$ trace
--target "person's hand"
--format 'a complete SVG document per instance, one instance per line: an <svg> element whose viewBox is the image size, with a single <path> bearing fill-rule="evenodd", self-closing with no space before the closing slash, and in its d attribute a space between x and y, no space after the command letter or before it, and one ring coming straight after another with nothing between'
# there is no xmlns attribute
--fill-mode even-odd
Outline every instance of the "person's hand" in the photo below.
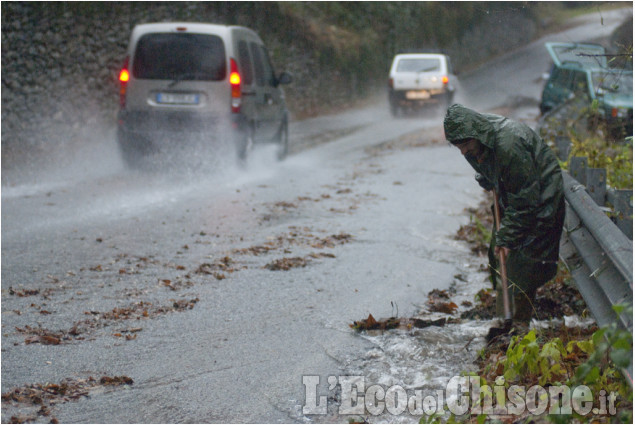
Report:
<svg viewBox="0 0 635 425"><path fill-rule="evenodd" d="M496 246L495 247L495 252L496 256L499 256L501 252L501 250L503 254L506 259L509 255L510 249L506 247Z"/></svg>
<svg viewBox="0 0 635 425"><path fill-rule="evenodd" d="M484 176L479 173L475 174L475 178L478 183L484 190L489 191L493 190L494 189L494 185Z"/></svg>

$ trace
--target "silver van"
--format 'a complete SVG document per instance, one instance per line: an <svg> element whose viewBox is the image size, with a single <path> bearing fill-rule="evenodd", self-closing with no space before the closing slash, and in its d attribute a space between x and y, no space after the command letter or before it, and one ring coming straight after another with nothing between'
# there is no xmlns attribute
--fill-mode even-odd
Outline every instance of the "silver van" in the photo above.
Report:
<svg viewBox="0 0 635 425"><path fill-rule="evenodd" d="M135 26L131 35L126 59L120 74L120 102L117 137L122 156L128 166L137 167L148 155L172 151L193 143L212 152L230 145L240 160L244 160L251 145L261 142L273 142L278 144L277 158L284 159L288 150L288 113L281 85L291 83L292 77L287 73L275 74L268 52L259 36L253 31L245 27L186 22L142 24Z"/></svg>

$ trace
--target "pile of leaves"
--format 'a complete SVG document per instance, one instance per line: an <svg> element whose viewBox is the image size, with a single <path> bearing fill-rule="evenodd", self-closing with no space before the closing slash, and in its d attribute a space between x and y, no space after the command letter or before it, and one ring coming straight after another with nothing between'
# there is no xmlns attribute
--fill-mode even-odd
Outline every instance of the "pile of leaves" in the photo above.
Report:
<svg viewBox="0 0 635 425"><path fill-rule="evenodd" d="M317 249L333 248L336 246L348 243L353 240L353 236L343 232L322 237L316 236L308 227L300 228L291 225L289 232L274 237L262 244L233 250L233 253L243 255L249 254L257 256L268 253L272 251L281 250L287 252L289 247L293 246L306 247Z"/></svg>
<svg viewBox="0 0 635 425"><path fill-rule="evenodd" d="M287 257L275 260L265 265L264 268L274 271L287 271L293 268L306 267L313 259L322 258L335 258L335 254L325 253L311 253L304 257Z"/></svg>
<svg viewBox="0 0 635 425"><path fill-rule="evenodd" d="M124 307L116 307L107 312L87 311L83 314L89 318L77 322L68 330L53 331L40 327L32 327L27 325L23 327L16 327L17 332L26 335L25 344L59 345L85 339L87 335L96 329L111 326L124 321L138 321L180 311L193 309L199 298L190 299L171 300L171 304L157 306L145 301L140 301ZM142 330L139 326L117 331L114 336L121 337L125 335L127 340L136 339L136 333Z"/></svg>
<svg viewBox="0 0 635 425"><path fill-rule="evenodd" d="M308 259L301 257L289 257L285 258L277 259L270 263L264 266L266 269L274 271L287 271L292 268L305 267L308 263Z"/></svg>
<svg viewBox="0 0 635 425"><path fill-rule="evenodd" d="M435 289L428 294L428 299L427 303L430 311L435 312L444 313L452 315L458 310L458 305L451 301L448 291L444 290Z"/></svg>
<svg viewBox="0 0 635 425"><path fill-rule="evenodd" d="M494 318L496 314L496 296L495 291L491 288L483 288L476 294L475 299L476 305L472 308L461 313L461 319L482 320L488 320Z"/></svg>
<svg viewBox="0 0 635 425"><path fill-rule="evenodd" d="M91 377L84 379L64 379L58 384L49 383L24 385L2 394L3 411L8 406L37 408L36 413L29 415L17 415L10 418L10 423L27 423L37 421L39 417L50 417L50 423L59 423L56 418L51 416L51 409L54 405L78 400L83 397L89 397L91 392L97 388L107 386L113 386L132 385L134 382L132 378L125 376L103 376L98 379Z"/></svg>
<svg viewBox="0 0 635 425"><path fill-rule="evenodd" d="M428 319L419 317L407 318L389 317L391 318L377 320L370 313L367 318L354 322L348 326L358 332L367 331L383 331L395 329L409 330L413 328L426 328L432 326L436 326L441 327L447 324L458 323L458 319L449 317L431 318Z"/></svg>
<svg viewBox="0 0 635 425"><path fill-rule="evenodd" d="M234 273L239 269L234 265L234 261L228 256L226 256L213 263L203 263L196 269L195 273L200 274L206 275L210 275L214 276L218 280L226 279L226 275L223 273Z"/></svg>

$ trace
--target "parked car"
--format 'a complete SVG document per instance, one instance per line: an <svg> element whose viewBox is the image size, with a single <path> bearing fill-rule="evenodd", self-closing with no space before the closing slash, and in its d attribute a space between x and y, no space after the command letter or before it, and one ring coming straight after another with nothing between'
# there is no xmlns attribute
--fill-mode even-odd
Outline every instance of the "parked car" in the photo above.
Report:
<svg viewBox="0 0 635 425"><path fill-rule="evenodd" d="M396 116L403 111L419 109L428 105L434 105L445 108L451 104L457 85L457 78L453 71L450 59L447 55L432 53L410 53L408 54L399 54L394 57L389 74L389 100L391 113Z"/></svg>
<svg viewBox="0 0 635 425"><path fill-rule="evenodd" d="M541 115L579 94L588 94L589 75L586 71L590 69L608 69L605 48L599 45L589 44L548 42L545 45L553 61L553 66L543 89L540 107Z"/></svg>
<svg viewBox="0 0 635 425"><path fill-rule="evenodd" d="M224 143L233 147L239 159L244 160L251 144L262 142L278 143L278 158L284 158L288 150L288 113L281 85L291 83L292 77L287 73L275 74L265 45L255 32L245 27L184 22L143 24L135 26L132 32L124 65L120 73L120 105L117 136L123 158L129 166L136 167L149 155L170 150L194 139L212 151Z"/></svg>
<svg viewBox="0 0 635 425"><path fill-rule="evenodd" d="M615 137L621 137L625 135L632 135L633 105L633 72L629 70L615 69L609 68L605 49L598 45L569 43L545 43L554 63L552 70L543 90L540 109L543 114L575 97L582 97L586 103L595 107L591 110L596 110L599 119L605 123L611 135Z"/></svg>
<svg viewBox="0 0 635 425"><path fill-rule="evenodd" d="M633 134L633 71L627 70L607 69L609 70L596 70L590 71L591 77L591 83L589 93L592 99L597 101L597 112L601 120L605 122L610 133L613 137L622 138Z"/></svg>

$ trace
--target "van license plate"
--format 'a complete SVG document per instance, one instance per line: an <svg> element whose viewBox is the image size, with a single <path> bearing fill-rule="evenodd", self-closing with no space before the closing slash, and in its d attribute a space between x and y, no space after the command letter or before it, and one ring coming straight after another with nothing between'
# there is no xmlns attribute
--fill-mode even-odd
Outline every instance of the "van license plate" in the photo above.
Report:
<svg viewBox="0 0 635 425"><path fill-rule="evenodd" d="M199 94L166 93L158 93L156 97L157 103L164 104L178 104L195 105L199 103Z"/></svg>
<svg viewBox="0 0 635 425"><path fill-rule="evenodd" d="M409 99L413 100L424 99L428 99L430 98L430 94L428 91L424 90L421 90L417 91L407 91L406 94L406 98Z"/></svg>

